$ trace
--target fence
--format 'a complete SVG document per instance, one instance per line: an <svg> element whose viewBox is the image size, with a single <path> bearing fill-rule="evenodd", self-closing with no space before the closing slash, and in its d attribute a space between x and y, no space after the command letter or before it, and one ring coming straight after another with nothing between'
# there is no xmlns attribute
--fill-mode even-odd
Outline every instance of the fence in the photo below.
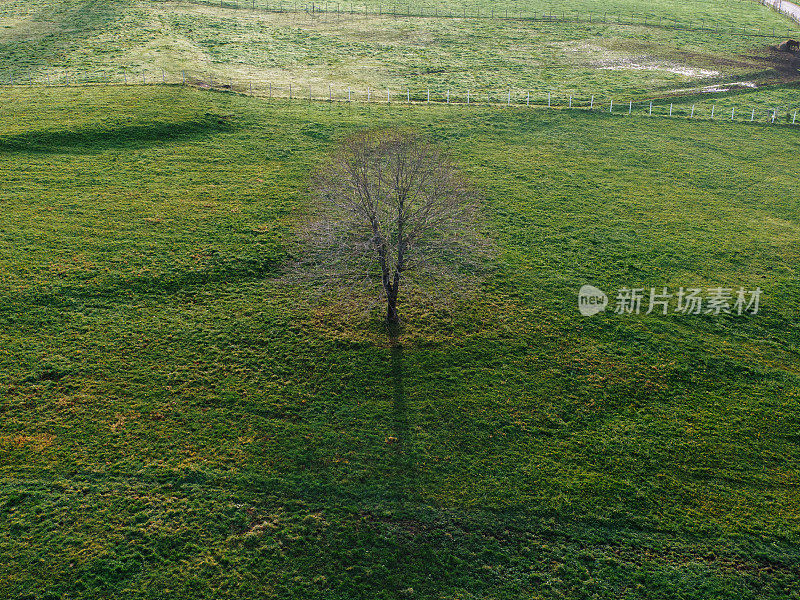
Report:
<svg viewBox="0 0 800 600"><path fill-rule="evenodd" d="M788 27L784 30L774 27L769 29L715 25L702 19L696 20L682 20L674 16L649 13L598 12L558 11L551 10L531 11L523 9L495 8L475 6L464 6L417 4L390 2L370 6L331 0L229 0L180 0L187 3L233 9L247 9L256 11L276 13L301 13L313 16L377 16L414 18L457 18L523 20L536 22L604 24L656 27L667 29L694 31L742 36L779 38L784 37L800 36L800 29ZM785 15L800 25L800 8L782 0L754 0L759 3ZM168 0L150 0L161 3Z"/></svg>
<svg viewBox="0 0 800 600"><path fill-rule="evenodd" d="M534 92L512 88L504 90L424 89L360 88L328 85L324 87L299 86L291 83L281 84L260 81L236 82L184 73L170 74L162 70L156 73L114 76L108 74L64 73L35 80L31 77L15 80L11 75L7 81L0 81L0 86L54 87L110 86L143 85L188 86L219 92L227 92L269 99L334 103L400 105L434 105L460 107L481 106L564 109L607 112L616 115L684 118L799 125L800 98L797 105L784 104L731 106L730 96L691 104L668 99L636 100L616 100L603 95L581 94L556 94L552 92Z"/></svg>

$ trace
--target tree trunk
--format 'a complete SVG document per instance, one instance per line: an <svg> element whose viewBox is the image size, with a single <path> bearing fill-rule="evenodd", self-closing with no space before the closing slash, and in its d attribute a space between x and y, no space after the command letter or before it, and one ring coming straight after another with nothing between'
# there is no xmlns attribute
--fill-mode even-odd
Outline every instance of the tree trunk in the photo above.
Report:
<svg viewBox="0 0 800 600"><path fill-rule="evenodd" d="M387 322L390 324L396 324L399 322L399 318L397 310L397 302L399 289L400 275L398 271L395 271L393 279L393 283L389 283L386 288L387 296Z"/></svg>
<svg viewBox="0 0 800 600"><path fill-rule="evenodd" d="M389 297L387 304L387 322L390 324L398 324L399 320L396 303L396 297Z"/></svg>

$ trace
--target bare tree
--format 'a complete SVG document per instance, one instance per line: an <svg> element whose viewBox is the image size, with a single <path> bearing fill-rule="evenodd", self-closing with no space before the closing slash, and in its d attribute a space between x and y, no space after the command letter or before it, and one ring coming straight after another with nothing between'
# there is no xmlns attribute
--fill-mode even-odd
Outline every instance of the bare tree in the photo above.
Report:
<svg viewBox="0 0 800 600"><path fill-rule="evenodd" d="M391 324L399 323L398 304L401 286L406 275L435 275L434 287L450 277L466 279L475 265L476 249L486 247L486 241L474 228L478 197L441 149L413 133L391 130L360 132L346 139L312 177L312 190L319 201L317 218L308 228L317 264L339 278L370 282L379 277L386 304L386 321Z"/></svg>

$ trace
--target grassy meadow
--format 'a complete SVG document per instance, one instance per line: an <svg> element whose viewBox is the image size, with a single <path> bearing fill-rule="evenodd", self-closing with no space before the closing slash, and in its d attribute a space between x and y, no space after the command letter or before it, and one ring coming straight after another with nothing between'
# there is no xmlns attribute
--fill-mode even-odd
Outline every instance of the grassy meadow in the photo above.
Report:
<svg viewBox="0 0 800 600"><path fill-rule="evenodd" d="M222 83L243 89L252 84L265 96L270 84L277 95L288 95L289 84L301 95L346 95L349 86L358 90L391 88L402 94L407 87L419 96L429 89L438 97L450 89L461 98L469 90L476 97L507 91L604 96L621 99L660 97L688 88L740 82L757 85L798 80L798 65L771 48L798 26L758 3L742 0L687 2L667 0L647 4L652 11L642 12L642 2L582 0L571 4L534 2L446 4L451 11L491 15L491 11L575 13L583 14L581 22L550 22L483 18L427 18L348 13L266 12L263 0L252 9L181 2L155 2L144 0L100 0L77 2L29 1L4 3L0 11L0 83L91 81L135 82L180 81ZM699 29L678 29L656 26L669 22L690 22ZM377 3L366 6L368 11L384 11ZM624 25L625 17L639 24ZM758 36L737 34L743 29Z"/></svg>
<svg viewBox="0 0 800 600"><path fill-rule="evenodd" d="M796 198L800 143L793 127L610 115L605 112L287 102L171 86L0 89L0 576L0 598L144 598L497 599L542 598L663 599L800 599L800 435L799 211ZM392 340L382 326L379 307L364 311L350 295L320 296L311 277L286 268L301 251L295 228L308 209L307 174L343 136L362 127L414 127L447 147L486 197L482 227L498 244L496 268L474 293L448 306L400 298L404 329ZM764 290L758 315L578 315L576 290L587 282L610 292L625 287L721 286Z"/></svg>

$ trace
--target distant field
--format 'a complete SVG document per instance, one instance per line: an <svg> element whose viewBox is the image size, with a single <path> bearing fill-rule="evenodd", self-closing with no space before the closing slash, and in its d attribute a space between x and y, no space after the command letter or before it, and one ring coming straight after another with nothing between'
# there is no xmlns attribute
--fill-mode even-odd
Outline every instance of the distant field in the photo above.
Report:
<svg viewBox="0 0 800 600"><path fill-rule="evenodd" d="M176 2L96 0L92 2L32 2L5 3L0 14L0 83L34 81L55 83L78 79L124 81L159 80L163 75L173 82L182 80L184 72L191 81L222 81L243 87L253 83L262 90L271 85L324 95L329 87L341 96L350 88L431 90L439 95L451 89L478 95L508 89L541 93L600 95L627 99L666 95L678 90L735 82L757 83L797 81L800 63L772 50L793 23L757 3L748 1L648 3L648 25L644 26L642 3L578 1L569 12L585 12L582 22L564 23L497 19L429 18L343 14L280 13ZM719 28L719 32L652 27L668 16L700 26ZM567 3L517 3L508 5L518 11L560 12ZM505 12L507 4L448 4L449 8ZM585 21L602 13L606 21L637 17L639 26ZM730 29L759 32L767 36L741 36Z"/></svg>
<svg viewBox="0 0 800 600"><path fill-rule="evenodd" d="M800 598L800 418L800 382L798 140L793 128L533 109L367 106L261 100L190 88L121 87L0 90L0 515L0 598L190 598L461 599L574 598L731 600ZM353 312L349 296L318 300L306 280L284 273L287 259L298 252L293 225L308 206L306 175L341 136L364 126L412 126L451 148L461 168L486 192L485 229L499 244L498 270L474 296L452 307L401 304L407 323L393 349L376 312ZM586 282L611 292L623 286L743 286L764 292L760 314L749 316L578 316L575 293Z"/></svg>

